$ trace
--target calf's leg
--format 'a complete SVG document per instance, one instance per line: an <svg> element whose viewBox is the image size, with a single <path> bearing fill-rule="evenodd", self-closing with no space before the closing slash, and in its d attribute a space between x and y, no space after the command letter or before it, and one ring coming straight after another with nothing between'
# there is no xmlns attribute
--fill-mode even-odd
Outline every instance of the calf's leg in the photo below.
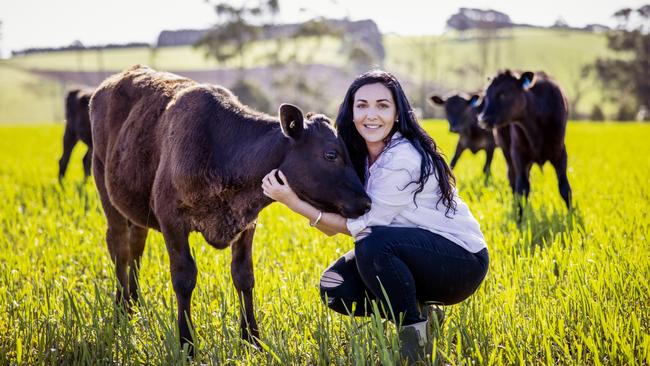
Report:
<svg viewBox="0 0 650 366"><path fill-rule="evenodd" d="M521 154L512 154L515 173L515 190L514 188L515 199L518 206L518 217L520 221L523 213L523 205L522 201L527 200L530 192L530 185L529 178L530 170L532 166L532 162Z"/></svg>
<svg viewBox="0 0 650 366"><path fill-rule="evenodd" d="M572 205L572 193L571 189L566 172L567 168L567 157L566 148L563 148L559 158L551 162L555 169L558 181L559 190L562 197L568 209L571 209Z"/></svg>
<svg viewBox="0 0 650 366"><path fill-rule="evenodd" d="M83 159L83 161L84 175L86 179L90 176L91 172L92 153L92 149L90 146Z"/></svg>
<svg viewBox="0 0 650 366"><path fill-rule="evenodd" d="M104 167L103 163L95 157L92 165L94 170L93 174L107 221L106 241L110 256L115 266L115 273L119 284L116 293L115 299L117 304L122 304L126 310L130 310L130 298L128 269L130 254L130 249L128 221L111 203L106 189Z"/></svg>
<svg viewBox="0 0 650 366"><path fill-rule="evenodd" d="M483 171L485 176L486 182L490 175L491 165L493 158L494 151L494 147L488 147L490 148L486 148L486 159L485 164L483 168Z"/></svg>
<svg viewBox="0 0 650 366"><path fill-rule="evenodd" d="M73 148L78 140L77 137L70 124L66 124L63 140L63 152L61 157L59 160L59 171L58 176L59 180L62 180L65 174Z"/></svg>
<svg viewBox="0 0 650 366"><path fill-rule="evenodd" d="M129 297L133 303L138 302L139 295L138 291L139 287L138 278L138 273L140 269L140 261L143 253L148 232L148 228L141 227L129 222L128 228L129 230L129 244L130 254L128 259L129 279Z"/></svg>
<svg viewBox="0 0 650 366"><path fill-rule="evenodd" d="M170 267L172 283L176 295L177 303L177 319L179 330L181 346L188 344L189 355L194 356L194 348L196 344L190 330L192 326L191 315L191 299L192 293L196 285L197 269L195 262L191 254L188 239L189 233L176 225L161 223L161 228L165 241L170 260Z"/></svg>
<svg viewBox="0 0 650 366"><path fill-rule="evenodd" d="M506 127L496 128L492 130L493 134L496 144L500 147L506 161L507 167L507 172L509 184L512 192L514 193L515 189L516 173L511 153L511 145L510 130L510 126L504 126Z"/></svg>
<svg viewBox="0 0 650 366"><path fill-rule="evenodd" d="M252 246L255 229L254 225L245 230L241 235L240 238L231 245L232 256L231 267L231 275L236 289L238 293L240 304L240 320L241 338L252 344L258 344L259 332L254 313L253 297L254 279L254 275L252 259Z"/></svg>
<svg viewBox="0 0 650 366"><path fill-rule="evenodd" d="M453 169L457 163L458 160L463 152L466 148L461 142L460 139L457 144L455 152L453 157L450 163L450 167Z"/></svg>

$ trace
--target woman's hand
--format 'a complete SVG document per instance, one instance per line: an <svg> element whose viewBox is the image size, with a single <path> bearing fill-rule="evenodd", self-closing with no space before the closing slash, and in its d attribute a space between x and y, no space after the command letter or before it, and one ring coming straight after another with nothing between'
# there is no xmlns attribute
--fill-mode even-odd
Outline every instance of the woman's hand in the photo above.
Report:
<svg viewBox="0 0 650 366"><path fill-rule="evenodd" d="M291 188L288 183L287 179L281 171L277 169L274 169L263 178L261 186L265 195L279 202L289 206L300 200L299 198ZM276 177L276 171L280 178L285 183L280 183Z"/></svg>

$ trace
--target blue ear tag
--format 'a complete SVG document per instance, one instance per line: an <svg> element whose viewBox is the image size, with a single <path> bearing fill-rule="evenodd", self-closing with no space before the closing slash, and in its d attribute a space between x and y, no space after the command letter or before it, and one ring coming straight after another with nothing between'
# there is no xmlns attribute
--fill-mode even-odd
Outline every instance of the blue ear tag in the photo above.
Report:
<svg viewBox="0 0 650 366"><path fill-rule="evenodd" d="M470 104L471 107L477 107L479 104L479 98L476 98L472 100Z"/></svg>
<svg viewBox="0 0 650 366"><path fill-rule="evenodd" d="M533 82L529 79L526 79L522 85L523 90L524 89L528 89L528 88L532 83Z"/></svg>

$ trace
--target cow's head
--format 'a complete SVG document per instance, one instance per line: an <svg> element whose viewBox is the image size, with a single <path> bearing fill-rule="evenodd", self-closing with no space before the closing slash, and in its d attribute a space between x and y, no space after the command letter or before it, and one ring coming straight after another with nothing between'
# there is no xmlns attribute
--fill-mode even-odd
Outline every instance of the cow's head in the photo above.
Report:
<svg viewBox="0 0 650 366"><path fill-rule="evenodd" d="M279 168L285 175L291 187L300 197L321 210L328 212L337 212L345 217L352 218L360 216L370 208L370 200L354 170L344 144L339 138L329 119L322 114L308 115L306 120L299 108L290 104L282 104L279 109L280 125L284 134L289 140L289 149Z"/></svg>
<svg viewBox="0 0 650 366"><path fill-rule="evenodd" d="M491 128L502 126L510 122L516 121L523 118L526 105L526 93L534 84L535 80L535 76L533 72L525 72L520 75L513 74L508 70L500 73L492 80L485 93L484 106L482 111L479 116L479 122L482 127Z"/></svg>
<svg viewBox="0 0 650 366"><path fill-rule="evenodd" d="M429 100L432 104L444 106L446 114L450 127L451 132L459 133L464 130L478 123L477 115L480 111L482 106L479 102L480 98L477 94L467 98L464 97L459 94L456 94L445 99L437 95L430 96Z"/></svg>

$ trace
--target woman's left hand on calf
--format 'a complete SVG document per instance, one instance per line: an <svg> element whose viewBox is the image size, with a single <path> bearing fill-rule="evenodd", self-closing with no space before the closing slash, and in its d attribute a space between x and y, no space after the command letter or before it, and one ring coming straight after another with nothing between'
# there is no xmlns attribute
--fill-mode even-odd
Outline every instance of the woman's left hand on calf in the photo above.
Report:
<svg viewBox="0 0 650 366"><path fill-rule="evenodd" d="M266 175L262 180L262 185L261 185L264 195L288 206L292 203L299 199L295 192L291 189L285 176L279 169L274 169ZM282 184L276 177L276 172L279 177L283 182Z"/></svg>

